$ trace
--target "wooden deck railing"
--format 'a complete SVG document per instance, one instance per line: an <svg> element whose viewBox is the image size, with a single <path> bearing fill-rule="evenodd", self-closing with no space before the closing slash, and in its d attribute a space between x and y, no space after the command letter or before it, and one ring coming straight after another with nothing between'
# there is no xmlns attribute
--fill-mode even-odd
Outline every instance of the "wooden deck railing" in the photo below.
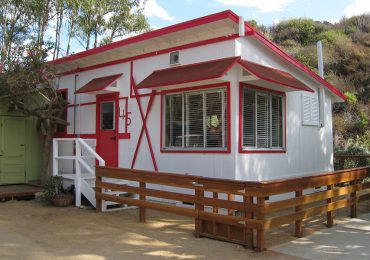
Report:
<svg viewBox="0 0 370 260"><path fill-rule="evenodd" d="M261 251L265 249L265 235L267 230L284 224L295 223L295 236L302 236L303 220L318 215L326 214L328 227L333 226L333 212L340 208L349 207L351 217L356 217L356 208L359 198L370 185L364 180L370 176L370 167L366 167L299 177L262 182L249 182L207 178L197 176L104 167L97 167L96 174L96 189L97 211L101 211L101 204L102 200L112 201L124 204L140 206L140 221L145 222L147 208L165 211L195 218L195 236L200 237L207 237L236 243ZM106 194L105 190L121 191L137 194L136 198L124 197ZM131 181L132 185L115 184L104 181L104 177ZM165 203L153 200L153 198L158 198L180 203ZM314 191L316 187L325 187L325 190ZM275 195L281 195L278 201ZM195 206L185 206L190 204Z"/></svg>
<svg viewBox="0 0 370 260"><path fill-rule="evenodd" d="M363 161L364 159L368 159L368 162L370 162L370 154L355 154L357 155L349 154L334 154L334 160L339 162L338 163L339 169L337 170L343 170L345 167L345 161L349 159L353 161L357 161L357 162L362 160ZM365 163L366 165L366 160Z"/></svg>

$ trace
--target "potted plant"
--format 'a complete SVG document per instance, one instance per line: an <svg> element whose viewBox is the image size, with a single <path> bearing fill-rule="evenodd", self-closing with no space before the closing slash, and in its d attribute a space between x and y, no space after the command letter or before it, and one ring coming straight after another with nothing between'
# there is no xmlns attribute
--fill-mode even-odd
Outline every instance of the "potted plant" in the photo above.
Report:
<svg viewBox="0 0 370 260"><path fill-rule="evenodd" d="M53 176L49 178L44 187L43 193L43 197L48 201L50 201L53 205L58 206L69 206L73 204L73 202L74 198L72 194L66 191L63 187L63 178L60 176Z"/></svg>

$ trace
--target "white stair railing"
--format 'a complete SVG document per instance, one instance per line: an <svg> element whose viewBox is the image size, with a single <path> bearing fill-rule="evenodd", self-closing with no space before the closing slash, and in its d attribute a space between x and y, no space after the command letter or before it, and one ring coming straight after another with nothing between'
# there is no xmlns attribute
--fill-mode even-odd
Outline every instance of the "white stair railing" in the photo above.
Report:
<svg viewBox="0 0 370 260"><path fill-rule="evenodd" d="M82 168L87 170L88 174L87 178L95 177L95 169L88 164L85 160L86 157L93 158L97 160L100 166L105 166L105 162L103 158L96 153L85 141L84 139L78 138L53 138L53 175L58 175L59 171L59 160L75 160L75 170L74 174L68 174L69 178L74 180L75 190L75 205L80 208L81 204L81 195L83 194L90 202L94 207L96 206L95 193L94 189L86 180L86 175L82 177ZM74 155L70 156L59 156L59 142L73 142L74 148ZM82 150L90 155L91 156L83 156L82 154ZM95 143L95 139L90 139L93 140ZM62 175L64 178L67 174L66 175Z"/></svg>

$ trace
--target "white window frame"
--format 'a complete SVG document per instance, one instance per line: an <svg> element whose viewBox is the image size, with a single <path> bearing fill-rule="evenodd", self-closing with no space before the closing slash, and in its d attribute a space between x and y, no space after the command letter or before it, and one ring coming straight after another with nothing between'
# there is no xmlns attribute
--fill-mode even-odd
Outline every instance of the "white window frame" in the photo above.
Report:
<svg viewBox="0 0 370 260"><path fill-rule="evenodd" d="M242 151L257 151L255 152L262 151L280 151L285 152L286 150L285 142L286 134L286 119L285 102L286 97L284 93L277 93L263 89L245 86L242 86L241 97L240 96L241 108L241 122L239 122L241 125L241 133L240 131L241 139L240 137L241 147ZM272 139L272 128L270 127L269 132L269 147L258 147L257 126L257 96L267 96L268 98L267 102L269 103L268 116L269 120L269 124L272 125L272 97L275 96L281 97L282 119L282 141L281 139L282 147L272 147L273 140ZM254 132L255 130L254 140L255 146L245 146L244 143L244 130L243 132L244 126L244 91L246 90L254 91L255 98L254 111Z"/></svg>
<svg viewBox="0 0 370 260"><path fill-rule="evenodd" d="M162 107L163 107L162 116L162 142L161 146L163 151L192 151L196 152L209 151L214 151L227 152L229 148L230 144L228 142L229 129L230 123L226 121L229 120L228 115L228 97L227 99L228 92L228 88L225 86L222 87L202 89L198 90L193 90L185 91L163 94ZM213 93L218 92L221 91L222 122L221 126L222 132L222 147L207 147L207 130L206 123L207 125L206 105L206 93ZM171 96L179 96L180 94L182 97L182 146L166 146L166 97ZM194 95L198 95L202 93L203 105L203 147L193 147L189 146L189 140L186 136L189 128L187 127L189 119L187 118L189 114L188 111L189 106L188 101L189 96Z"/></svg>

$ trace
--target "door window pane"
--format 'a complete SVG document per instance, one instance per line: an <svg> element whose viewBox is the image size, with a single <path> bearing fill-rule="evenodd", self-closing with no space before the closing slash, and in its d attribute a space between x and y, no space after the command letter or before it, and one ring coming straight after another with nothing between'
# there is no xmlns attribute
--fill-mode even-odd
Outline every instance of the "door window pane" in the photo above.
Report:
<svg viewBox="0 0 370 260"><path fill-rule="evenodd" d="M114 122L115 114L115 105L114 101L110 102L103 102L102 101L100 110L101 109L100 113L101 119L101 129L104 130L114 130L115 128Z"/></svg>

